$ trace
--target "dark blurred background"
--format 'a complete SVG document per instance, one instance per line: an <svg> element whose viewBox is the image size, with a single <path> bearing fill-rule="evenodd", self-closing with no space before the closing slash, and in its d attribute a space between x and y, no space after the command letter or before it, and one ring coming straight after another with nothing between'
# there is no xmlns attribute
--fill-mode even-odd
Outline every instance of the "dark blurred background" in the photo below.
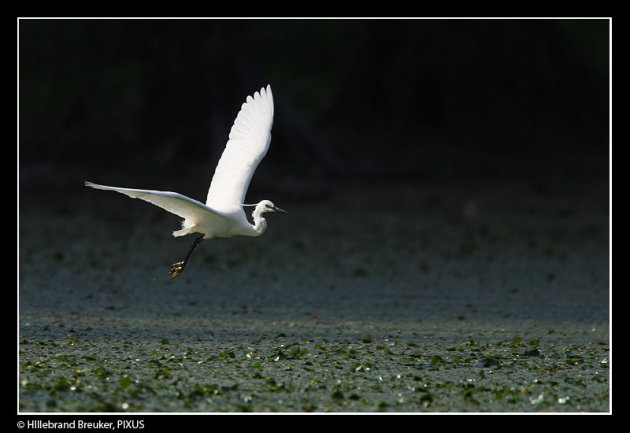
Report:
<svg viewBox="0 0 630 433"><path fill-rule="evenodd" d="M344 187L398 182L432 184L524 182L540 193L578 189L588 182L607 188L609 160L609 21L592 19L402 20L256 20L103 20L27 19L19 21L19 177L20 207L30 206L29 195L45 195L50 206L63 206L63 194L84 194L83 180L119 186L173 190L204 201L214 168L225 144L230 127L246 95L271 83L277 107L270 150L253 179L250 200L271 197L278 202L320 199Z"/></svg>

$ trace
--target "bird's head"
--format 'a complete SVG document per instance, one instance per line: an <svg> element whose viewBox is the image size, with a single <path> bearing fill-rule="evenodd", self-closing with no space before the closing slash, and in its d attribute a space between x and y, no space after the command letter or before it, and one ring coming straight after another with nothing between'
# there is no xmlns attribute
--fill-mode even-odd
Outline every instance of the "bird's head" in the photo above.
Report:
<svg viewBox="0 0 630 433"><path fill-rule="evenodd" d="M257 204L256 207L255 212L258 211L257 213L261 214L269 212L273 212L288 213L288 212L276 206L269 200L263 200Z"/></svg>
<svg viewBox="0 0 630 433"><path fill-rule="evenodd" d="M254 221L253 229L260 235L264 233L267 227L267 224L265 219L262 215L269 212L275 212L288 213L288 212L275 206L271 201L267 200L263 200L255 205L255 209L252 213L252 217ZM251 205L242 205L245 206L253 206Z"/></svg>

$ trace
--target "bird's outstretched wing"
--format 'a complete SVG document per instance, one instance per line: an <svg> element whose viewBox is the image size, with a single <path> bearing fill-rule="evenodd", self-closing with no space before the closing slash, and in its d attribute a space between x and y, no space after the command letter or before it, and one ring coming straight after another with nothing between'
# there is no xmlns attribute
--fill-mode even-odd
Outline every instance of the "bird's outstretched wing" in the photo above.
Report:
<svg viewBox="0 0 630 433"><path fill-rule="evenodd" d="M220 209L244 203L246 193L254 172L266 153L271 139L270 133L273 121L274 107L271 89L269 85L252 96L248 96L237 116L231 129L225 149L217 165L208 193L206 205Z"/></svg>
<svg viewBox="0 0 630 433"><path fill-rule="evenodd" d="M225 219L220 214L202 203L178 193L165 191L125 188L101 185L86 181L84 185L97 189L115 191L129 196L133 198L139 198L164 209L183 218L182 229L173 233L174 236L180 236L194 232L193 228L198 222L212 218L213 214L218 219Z"/></svg>

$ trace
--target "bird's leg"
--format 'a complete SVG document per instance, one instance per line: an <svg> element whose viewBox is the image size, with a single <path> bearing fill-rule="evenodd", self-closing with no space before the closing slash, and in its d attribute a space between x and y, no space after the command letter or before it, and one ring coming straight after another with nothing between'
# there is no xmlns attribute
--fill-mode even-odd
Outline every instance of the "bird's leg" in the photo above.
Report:
<svg viewBox="0 0 630 433"><path fill-rule="evenodd" d="M171 275L171 279L172 279L178 276L182 273L184 268L192 253L195 248L203 239L204 235L202 235L196 238L195 238L192 245L184 259L181 261L173 264L168 274Z"/></svg>

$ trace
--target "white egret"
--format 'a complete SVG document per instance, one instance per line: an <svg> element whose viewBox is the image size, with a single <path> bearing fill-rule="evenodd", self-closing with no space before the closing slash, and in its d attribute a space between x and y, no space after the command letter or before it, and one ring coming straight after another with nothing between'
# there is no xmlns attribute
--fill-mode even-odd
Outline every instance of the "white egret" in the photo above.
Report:
<svg viewBox="0 0 630 433"><path fill-rule="evenodd" d="M266 230L267 224L263 214L267 212L287 212L275 206L270 200L263 200L255 205L243 204L250 181L256 168L267 152L271 139L271 131L274 113L274 105L270 85L248 97L242 105L231 129L226 146L216 168L210 186L205 204L175 192L125 188L101 185L86 181L85 185L93 188L114 191L147 201L183 218L181 229L173 232L174 237L195 233L202 235L194 239L192 246L183 260L173 264L169 272L172 279L181 274L195 247L204 239L242 235L247 236L261 236ZM255 224L250 224L242 206L255 206L252 216Z"/></svg>

